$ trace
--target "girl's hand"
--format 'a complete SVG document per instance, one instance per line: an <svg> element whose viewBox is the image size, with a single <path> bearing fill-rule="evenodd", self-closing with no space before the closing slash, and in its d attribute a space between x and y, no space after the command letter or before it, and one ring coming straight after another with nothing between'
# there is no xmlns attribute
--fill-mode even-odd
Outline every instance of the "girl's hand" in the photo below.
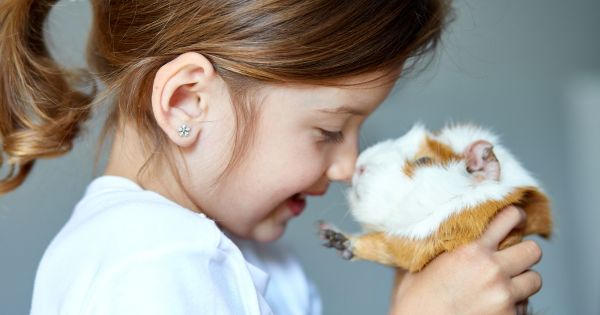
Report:
<svg viewBox="0 0 600 315"><path fill-rule="evenodd" d="M492 221L480 239L450 252L445 252L434 259L423 269L419 272L405 275L393 294L390 313L395 315L412 314L434 315L439 314L449 315L458 314L463 315L474 314L479 315L518 314L516 305L540 290L542 283L541 276L536 272L528 269L541 259L542 253L539 245L530 239L498 251L498 245L514 227L525 222L525 211L512 206L501 211Z"/></svg>

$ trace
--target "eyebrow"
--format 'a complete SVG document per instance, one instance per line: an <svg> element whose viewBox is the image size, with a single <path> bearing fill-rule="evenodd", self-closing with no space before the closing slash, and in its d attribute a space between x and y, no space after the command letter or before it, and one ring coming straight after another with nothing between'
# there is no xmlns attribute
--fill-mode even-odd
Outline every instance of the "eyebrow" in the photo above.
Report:
<svg viewBox="0 0 600 315"><path fill-rule="evenodd" d="M318 110L318 111L330 114L350 114L360 116L366 116L367 114L368 113L362 110L346 106L343 106L345 105L334 108L323 108Z"/></svg>

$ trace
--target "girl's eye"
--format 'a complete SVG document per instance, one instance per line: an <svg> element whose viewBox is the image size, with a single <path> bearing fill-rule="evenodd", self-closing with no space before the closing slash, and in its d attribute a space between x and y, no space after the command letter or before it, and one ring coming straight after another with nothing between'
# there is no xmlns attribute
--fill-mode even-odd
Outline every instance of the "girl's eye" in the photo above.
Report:
<svg viewBox="0 0 600 315"><path fill-rule="evenodd" d="M341 131L335 132L322 129L319 129L319 130L325 139L326 142L330 142L339 143L343 142L344 138L343 132Z"/></svg>

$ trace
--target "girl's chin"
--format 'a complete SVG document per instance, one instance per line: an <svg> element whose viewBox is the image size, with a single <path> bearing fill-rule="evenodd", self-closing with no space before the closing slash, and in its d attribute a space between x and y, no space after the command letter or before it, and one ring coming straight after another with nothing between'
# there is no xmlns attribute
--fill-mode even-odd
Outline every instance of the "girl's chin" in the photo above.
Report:
<svg viewBox="0 0 600 315"><path fill-rule="evenodd" d="M264 242L270 242L276 240L282 236L285 231L288 222L293 216L289 209L284 205L280 205L264 219L256 225L252 231L252 238L257 241Z"/></svg>
<svg viewBox="0 0 600 315"><path fill-rule="evenodd" d="M282 236L285 231L286 226L287 222L277 224L273 221L267 222L263 221L253 228L254 229L244 231L244 232L239 231L235 231L221 227L226 234L233 237L241 239L258 241L259 242L270 242L274 241L278 239Z"/></svg>
<svg viewBox="0 0 600 315"><path fill-rule="evenodd" d="M282 223L278 224L274 224L274 222L270 222L266 224L265 223L261 224L255 228L252 232L252 239L253 239L259 242L270 242L274 241L278 239L282 236L285 231L286 226L287 222Z"/></svg>
<svg viewBox="0 0 600 315"><path fill-rule="evenodd" d="M243 236L239 235L237 236L246 239L252 239L261 242L269 242L277 240L284 234L288 221L295 216L287 204L287 200L278 206L252 228L245 231Z"/></svg>

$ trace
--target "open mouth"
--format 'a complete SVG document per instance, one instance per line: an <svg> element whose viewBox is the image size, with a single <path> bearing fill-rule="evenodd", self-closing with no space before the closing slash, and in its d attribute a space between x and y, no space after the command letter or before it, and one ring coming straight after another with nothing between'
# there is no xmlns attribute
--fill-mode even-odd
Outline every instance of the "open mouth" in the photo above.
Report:
<svg viewBox="0 0 600 315"><path fill-rule="evenodd" d="M300 215L306 206L305 194L297 193L292 196L292 197L288 199L287 204L290 210L294 216L296 216Z"/></svg>

